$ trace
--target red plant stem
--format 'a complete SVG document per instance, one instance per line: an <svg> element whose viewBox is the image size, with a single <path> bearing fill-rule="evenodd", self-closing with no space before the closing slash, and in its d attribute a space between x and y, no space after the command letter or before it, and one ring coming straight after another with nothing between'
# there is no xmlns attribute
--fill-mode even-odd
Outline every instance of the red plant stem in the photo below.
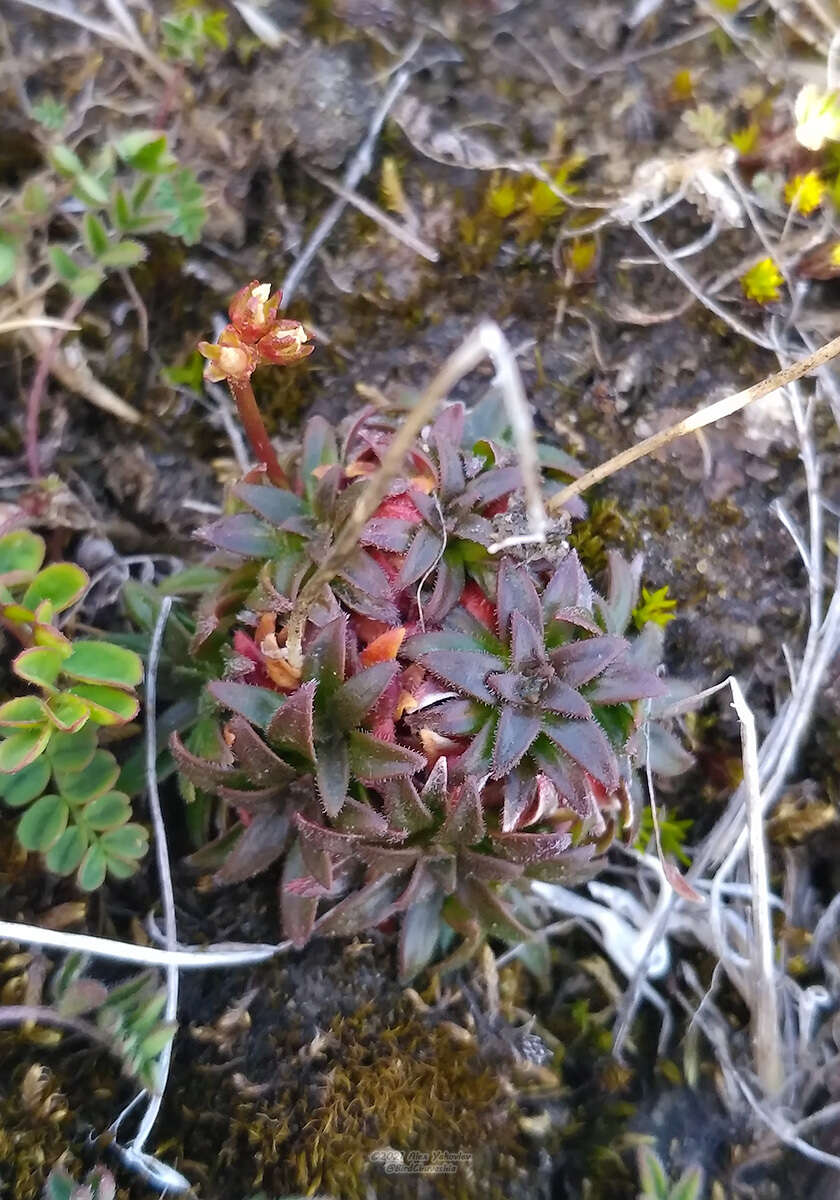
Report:
<svg viewBox="0 0 840 1200"><path fill-rule="evenodd" d="M66 331L57 328L43 348L27 400L25 428L25 446L28 469L31 477L37 480L40 476L40 460L38 443L39 419L41 404L50 370L61 341ZM61 318L68 323L73 323L83 307L86 298L77 297L72 301Z"/></svg>
<svg viewBox="0 0 840 1200"><path fill-rule="evenodd" d="M236 379L230 378L228 382L238 410L246 435L257 458L266 468L269 479L278 487L287 488L289 484L288 479L281 467L270 441L257 405L250 379Z"/></svg>

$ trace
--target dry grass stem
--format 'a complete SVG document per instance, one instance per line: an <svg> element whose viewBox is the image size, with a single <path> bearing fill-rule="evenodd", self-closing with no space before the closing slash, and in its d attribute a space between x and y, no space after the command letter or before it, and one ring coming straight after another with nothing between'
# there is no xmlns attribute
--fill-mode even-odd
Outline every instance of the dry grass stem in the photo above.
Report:
<svg viewBox="0 0 840 1200"><path fill-rule="evenodd" d="M629 465L684 436L735 413L822 366L840 354L840 335L817 350L776 373L747 388L708 405L673 425L650 436L591 470L550 498L547 507L550 512L559 511L568 500L616 473Z"/></svg>
<svg viewBox="0 0 840 1200"><path fill-rule="evenodd" d="M377 224L389 234L419 255L432 263L438 262L439 255L437 250L404 225L396 221L380 208L356 192L350 189L310 165L306 173Z"/></svg>
<svg viewBox="0 0 840 1200"><path fill-rule="evenodd" d="M776 1096L781 1088L783 1075L771 912L769 902L768 868L758 758L758 745L754 717L735 676L729 678L733 701L741 726L744 785L746 799L753 935L752 946L752 1010L754 1054L757 1074L767 1096Z"/></svg>

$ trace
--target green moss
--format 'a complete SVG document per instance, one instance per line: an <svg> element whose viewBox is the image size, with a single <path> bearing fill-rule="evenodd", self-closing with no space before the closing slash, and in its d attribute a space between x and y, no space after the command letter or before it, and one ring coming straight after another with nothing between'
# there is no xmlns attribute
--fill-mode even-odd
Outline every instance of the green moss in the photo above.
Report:
<svg viewBox="0 0 840 1200"><path fill-rule="evenodd" d="M498 1071L481 1061L471 1037L460 1042L446 1026L432 1027L402 1002L394 1024L385 1024L371 1003L350 1016L337 1015L322 1039L330 1057L312 1095L294 1097L288 1090L271 1101L241 1102L235 1110L223 1157L252 1165L252 1185L277 1190L323 1191L350 1200L361 1199L390 1179L370 1158L373 1151L390 1148L404 1153L457 1152L465 1157L453 1174L434 1175L435 1194L445 1198L474 1195L478 1177L483 1196L504 1195L504 1175L516 1171L517 1136L512 1103ZM409 1195L422 1175L404 1175ZM395 1195L403 1195L395 1175Z"/></svg>

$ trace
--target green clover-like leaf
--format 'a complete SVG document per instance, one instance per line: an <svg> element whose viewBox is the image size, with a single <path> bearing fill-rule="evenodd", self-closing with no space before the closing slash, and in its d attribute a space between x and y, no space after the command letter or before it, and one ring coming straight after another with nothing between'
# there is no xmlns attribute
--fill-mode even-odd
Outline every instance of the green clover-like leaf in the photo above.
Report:
<svg viewBox="0 0 840 1200"><path fill-rule="evenodd" d="M44 539L27 529L12 531L0 538L0 577L13 573L35 573L40 569L46 550Z"/></svg>
<svg viewBox="0 0 840 1200"><path fill-rule="evenodd" d="M55 612L62 612L76 602L83 594L88 584L88 576L81 568L71 563L60 562L51 564L39 571L23 595L21 604L33 610L46 599L51 603Z"/></svg>
<svg viewBox="0 0 840 1200"><path fill-rule="evenodd" d="M119 764L110 752L101 749L96 751L88 764L78 771L68 772L56 770L58 788L61 794L70 804L75 805L86 803L107 792L113 787L119 775Z"/></svg>
<svg viewBox="0 0 840 1200"><path fill-rule="evenodd" d="M99 832L114 829L125 824L131 816L131 804L129 798L125 793L116 791L109 791L100 795L85 805L81 815L84 823L92 829Z"/></svg>
<svg viewBox="0 0 840 1200"><path fill-rule="evenodd" d="M76 824L65 829L47 852L45 860L47 868L56 875L65 876L72 874L78 867L89 843L85 830Z"/></svg>
<svg viewBox="0 0 840 1200"><path fill-rule="evenodd" d="M108 642L92 640L78 640L73 642L71 650L62 666L63 673L74 679L87 683L108 684L123 689L133 688L141 682L143 677L143 667L141 657L132 651Z"/></svg>
<svg viewBox="0 0 840 1200"><path fill-rule="evenodd" d="M85 853L78 870L77 879L78 886L85 891L95 891L101 886L105 879L107 868L106 854L98 842L90 846Z"/></svg>
<svg viewBox="0 0 840 1200"><path fill-rule="evenodd" d="M62 692L48 697L45 706L51 721L61 731L71 733L81 729L88 720L89 712L88 705L81 699L66 692Z"/></svg>
<svg viewBox="0 0 840 1200"><path fill-rule="evenodd" d="M17 838L24 849L37 852L46 852L56 842L67 827L69 816L69 807L62 797L54 794L48 794L35 801L27 810L19 821L17 828Z"/></svg>
<svg viewBox="0 0 840 1200"><path fill-rule="evenodd" d="M55 646L36 646L23 651L13 660L12 669L17 676L50 692L56 691L55 685L67 653L65 649Z"/></svg>
<svg viewBox="0 0 840 1200"><path fill-rule="evenodd" d="M134 695L118 688L106 685L81 683L70 689L72 694L84 700L88 706L91 720L98 725L111 725L124 724L132 720L139 710L139 701Z"/></svg>
<svg viewBox="0 0 840 1200"><path fill-rule="evenodd" d="M0 705L0 726L23 729L43 726L48 716L44 703L39 697L33 695L14 698Z"/></svg>
<svg viewBox="0 0 840 1200"><path fill-rule="evenodd" d="M44 751L50 739L52 729L48 724L40 727L19 730L0 743L0 774L10 774L18 771L34 762Z"/></svg>
<svg viewBox="0 0 840 1200"><path fill-rule="evenodd" d="M15 808L23 807L42 794L50 778L52 769L48 757L44 755L39 757L28 766L21 768L12 775L0 775L0 795L8 806Z"/></svg>
<svg viewBox="0 0 840 1200"><path fill-rule="evenodd" d="M59 732L54 734L47 749L48 756L56 773L66 773L77 772L89 764L93 757L97 747L97 732L91 725L85 725L80 731L69 733Z"/></svg>

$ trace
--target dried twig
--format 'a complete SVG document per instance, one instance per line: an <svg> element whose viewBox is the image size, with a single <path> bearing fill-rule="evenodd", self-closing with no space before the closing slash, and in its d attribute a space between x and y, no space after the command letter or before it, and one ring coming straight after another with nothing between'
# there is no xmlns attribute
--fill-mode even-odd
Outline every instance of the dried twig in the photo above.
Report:
<svg viewBox="0 0 840 1200"><path fill-rule="evenodd" d="M830 361L840 354L840 336L785 368L749 387L706 406L673 425L654 434L608 460L571 483L549 499L547 506L549 512L559 511L570 499L636 461L671 443L675 440L732 414L763 398Z"/></svg>
<svg viewBox="0 0 840 1200"><path fill-rule="evenodd" d="M742 749L749 843L749 863L752 894L751 900L753 928L752 955L753 997L753 1039L756 1070L765 1093L770 1096L778 1095L782 1081L782 1064L772 925L769 901L768 868L758 758L758 746L754 717L735 676L729 679L735 709L741 725Z"/></svg>
<svg viewBox="0 0 840 1200"><path fill-rule="evenodd" d="M436 263L439 259L438 251L404 225L396 221L375 204L312 166L305 168L310 176L376 223L388 233L419 255L431 262Z"/></svg>
<svg viewBox="0 0 840 1200"><path fill-rule="evenodd" d="M408 85L411 76L408 69L403 68L394 75L390 85L373 115L367 135L345 171L342 187L352 193L371 167L373 150L382 127L393 105ZM348 201L339 195L327 210L287 275L283 285L283 306L288 306L295 294L304 275L318 251L343 213Z"/></svg>

